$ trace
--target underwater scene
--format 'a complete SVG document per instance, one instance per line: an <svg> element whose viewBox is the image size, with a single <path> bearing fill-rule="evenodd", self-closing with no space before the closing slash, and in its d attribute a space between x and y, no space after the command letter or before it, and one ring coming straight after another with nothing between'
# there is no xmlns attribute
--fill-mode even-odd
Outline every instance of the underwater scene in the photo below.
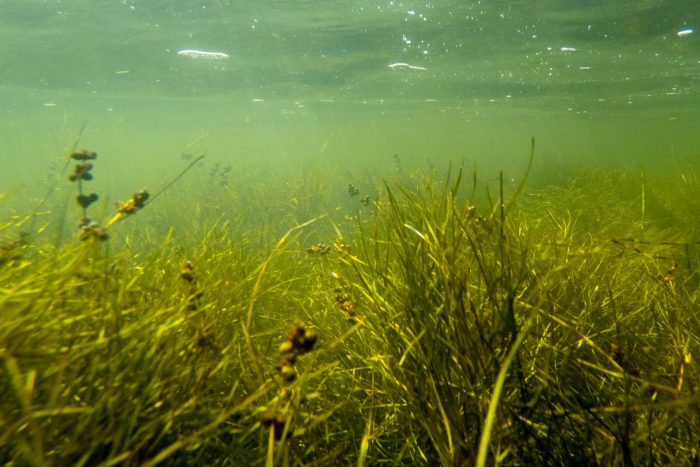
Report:
<svg viewBox="0 0 700 467"><path fill-rule="evenodd" d="M700 9L696 1L488 0L284 0L0 0L0 464L11 466L135 466L180 465L245 466L700 465Z"/></svg>

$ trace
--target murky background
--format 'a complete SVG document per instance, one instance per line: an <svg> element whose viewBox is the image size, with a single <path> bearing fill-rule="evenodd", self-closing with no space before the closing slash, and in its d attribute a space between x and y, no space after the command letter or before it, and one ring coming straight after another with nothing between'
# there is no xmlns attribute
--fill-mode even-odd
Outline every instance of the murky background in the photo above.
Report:
<svg viewBox="0 0 700 467"><path fill-rule="evenodd" d="M112 191L160 183L187 164L188 157L206 152L209 165L219 162L264 178L263 166L276 171L312 163L352 173L369 170L379 175L393 167L398 156L405 165L433 164L445 168L448 161L474 161L486 172L502 168L509 174L520 174L527 161L530 136L536 137L539 160L680 170L700 162L700 8L695 0L625 2L594 0L479 1L451 0L428 2L337 0L320 1L148 0L1 0L0 15L0 192L29 198L43 192L47 178L59 170L84 123L79 146L98 151L100 188ZM217 52L219 59L177 53L183 50Z"/></svg>

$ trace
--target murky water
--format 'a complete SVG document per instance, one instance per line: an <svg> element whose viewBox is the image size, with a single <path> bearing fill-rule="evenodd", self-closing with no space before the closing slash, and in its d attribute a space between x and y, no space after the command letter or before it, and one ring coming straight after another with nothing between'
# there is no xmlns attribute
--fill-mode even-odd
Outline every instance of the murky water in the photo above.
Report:
<svg viewBox="0 0 700 467"><path fill-rule="evenodd" d="M537 138L538 153L561 159L667 167L700 159L697 131L700 113L700 9L695 1L440 1L428 2L378 1L155 1L3 0L0 4L0 159L2 192L29 185L72 144L83 123L87 122L79 144L99 151L110 174L123 173L139 161L139 176L148 179L181 162L180 156L197 145L210 159L227 161L243 168L250 163L294 164L309 157L350 169L390 166L395 153L412 162L472 159L486 168L501 167L515 172L525 164L531 135Z"/></svg>

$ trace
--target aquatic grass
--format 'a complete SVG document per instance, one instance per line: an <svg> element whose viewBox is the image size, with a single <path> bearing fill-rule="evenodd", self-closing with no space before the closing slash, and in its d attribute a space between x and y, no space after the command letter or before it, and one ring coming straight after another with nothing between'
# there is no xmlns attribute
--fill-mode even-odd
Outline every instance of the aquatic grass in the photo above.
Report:
<svg viewBox="0 0 700 467"><path fill-rule="evenodd" d="M80 442L74 447L56 445L58 440L45 435L62 454L60 459L78 461L77 454L84 460L92 463L99 459L131 453L124 460L146 459L148 453L161 443L155 439L167 441L173 424L181 424L186 431L191 419L205 421L211 417L207 412L225 409L232 404L221 405L221 396L217 393L217 404L209 406L210 392L219 389L230 398L242 389L237 377L246 374L235 354L217 358L225 344L215 332L211 334L200 332L196 323L208 320L189 309L187 299L175 304L166 297L147 306L142 302L130 303L118 298L136 294L147 296L143 289L139 291L139 276L131 281L119 284L114 292L118 297L102 296L92 304L99 294L93 289L84 300L77 296L61 310L51 303L41 309L54 309L52 316L39 316L45 329L23 322L32 336L41 336L42 344L24 341L22 346L15 344L22 336L14 327L10 336L4 336L3 343L9 355L19 356L26 361L43 361L51 368L59 367L59 372L37 370L39 387L48 388L54 399L48 413L54 410L63 415L63 420L81 420L72 426L69 437ZM55 291L49 290L44 298L48 301L56 297ZM5 318L10 310L6 301L2 310ZM114 412L130 406L127 414ZM120 310L110 310L108 305L115 303ZM52 284L51 278L44 277L40 281ZM221 377L227 382L223 386L217 382ZM100 439L108 432L111 440ZM139 368L138 374L130 374L135 367ZM46 341L48 331L54 337ZM49 427L60 422L56 419ZM77 408L85 409L81 415Z"/></svg>
<svg viewBox="0 0 700 467"><path fill-rule="evenodd" d="M485 185L476 170L457 167L442 175L406 166L383 184L372 178L349 180L337 170L324 179L307 169L291 174L282 189L217 172L214 179L232 178L211 197L194 196L213 186L206 165L195 169L140 216L110 226L110 239L46 243L31 235L14 244L27 225L21 216L0 223L8 257L0 269L0 462L39 465L155 465L160 464L275 465L342 464L471 465L477 462L515 464L692 464L698 457L696 441L700 428L696 355L700 336L697 242L694 221L684 210L683 199L695 199L700 187L690 172L677 184L620 172L574 172L564 185ZM280 353L298 319L318 336L312 351L285 360ZM349 182L362 191L354 197L346 188ZM268 415L285 413L283 423ZM373 186L370 202L360 202Z"/></svg>
<svg viewBox="0 0 700 467"><path fill-rule="evenodd" d="M652 352L656 345L668 350L665 361L685 362L690 335L665 340L690 324L650 333L649 300L654 291L664 291L673 279L661 271L665 258L658 253L664 244L647 243L650 253L633 250L634 255L617 256L618 235L625 239L640 226L630 223L628 211L604 212L617 223L614 233L609 225L575 225L585 233L580 237L570 219L583 213L549 213L535 222L550 218L554 241L535 242L528 217L514 209L511 221L502 214L504 210L492 202L483 217L470 201L457 201L459 181L436 197L429 186L424 193L402 189L400 198L387 189L388 199L374 232L363 237L363 254L348 261L358 276L353 283L367 303L363 308L368 332L376 335L376 346L388 362L376 368L382 378L406 402L406 425L416 431L415 461L437 458L447 466L476 460L475 441L487 421L488 395L492 387L504 392L507 412L498 411L514 440L502 434L491 443L504 447L493 456L502 460L517 458L523 463L562 462L572 458L614 462L615 457L599 457L598 435L604 434L612 441L605 448L623 462L632 462L633 440L628 421L621 428L599 416L587 418L590 436L582 439L576 431L588 406L623 400L618 410L630 419L635 417L623 408L632 405L638 411L643 390L632 393L627 382L631 378L643 386L677 396L663 376L662 363L648 373L638 369L626 355L630 352ZM566 429L554 432L540 430L562 415L536 411L542 393L550 394L544 400L555 401L562 397L580 413L573 419L564 419ZM512 355L512 377L495 385L495 377L505 365L505 354L522 338L522 350ZM538 314L534 335L522 336L522 325L534 313ZM610 392L601 392L600 376L615 376ZM678 402L679 407L698 403L691 396ZM679 304L652 307L678 311ZM562 358L566 365L551 368L552 362ZM588 204L561 204L587 210ZM609 199L621 193L610 190ZM685 351L677 343L686 342ZM591 234L598 234L598 245ZM558 441L549 439L557 433Z"/></svg>
<svg viewBox="0 0 700 467"><path fill-rule="evenodd" d="M383 217L389 225L380 225L383 231L374 233L372 251L365 251L365 258L373 258L377 263L351 262L359 277L358 287L371 303L366 311L367 328L377 334L377 341L385 341L382 350L390 362L382 367L384 384L393 384L407 404L406 415L419 424L423 432L417 438L429 437L432 451L415 453L426 461L436 455L443 464L460 463L475 455L475 444L465 444L467 431L477 431L482 419L471 405L484 404L489 378L494 378L497 369L493 366L496 346L485 345L484 332L494 333L494 329L485 329L505 317L499 298L498 309L483 321L470 322L464 319L476 305L471 295L483 284L493 300L497 294L494 288L495 276L491 275L492 248L499 244L492 236L500 231L488 225L494 218L477 218L474 205L468 204L462 209L456 208L461 172L446 194L432 186L425 187L425 196L402 189L403 205L387 186L388 203ZM479 283L472 291L466 279L472 273L470 259L476 259L480 272ZM479 236L465 236L462 230L478 222ZM466 356L481 354L482 362L471 361ZM396 249L393 263L385 249ZM483 296L478 306L483 307L488 297ZM476 256L468 258L469 249ZM477 415L469 421L468 413ZM383 233L388 239L380 238Z"/></svg>
<svg viewBox="0 0 700 467"><path fill-rule="evenodd" d="M261 265L256 266L257 251L250 257L230 241L231 225L212 225L202 233L201 245L181 244L170 230L159 246L156 233L148 229L123 237L126 250L111 248L109 254L99 254L108 245L90 241L64 246L56 258L24 263L28 279L44 286L36 292L47 302L40 307L53 313L43 329L33 328L24 318L18 324L39 339L45 333L52 333L55 341L44 341L46 352L38 357L40 376L45 368L58 368L58 382L43 378L39 387L50 388L62 415L72 415L61 435L69 444L50 438L51 454L46 462L95 463L110 459L109 463L157 462L186 454L192 446L205 446L200 452L205 459L214 451L239 463L242 456L230 454L243 449L251 463L263 446L248 432L260 428L259 408L241 404L227 410L238 399L254 401L271 394L268 376L257 385L245 356L241 324L246 298L257 288L261 297L277 296L273 309L287 303L273 314L275 321L294 314L293 305L304 300L283 297L296 295L294 279L261 287L263 272L277 279L282 273L270 267L270 261L284 252L289 235L283 237ZM304 421L310 430L332 416L335 403L329 408L323 404L316 416ZM21 296L8 289L7 303L22 299L32 289L31 284L19 281ZM334 364L301 376L299 382L330 372ZM181 266L184 251L191 251L188 269L189 285ZM300 267L289 260L282 265L287 275L296 275ZM215 439L237 433L235 443L218 444ZM86 405L83 411L69 405L74 399ZM20 448L16 455L27 461L29 450ZM53 274L38 275L44 262ZM233 304L224 306L216 299L233 298ZM64 369L53 359L65 354ZM2 279L17 279L17 268ZM265 329L255 337L260 340L271 331ZM245 428L229 418L245 420ZM212 294L222 285L227 293ZM57 421L51 420L46 429L52 430ZM223 418L214 414L223 411L230 414ZM128 377L136 367L139 377ZM21 424L8 426L11 434ZM201 296L193 307L192 295ZM124 413L114 412L124 407L131 408ZM78 362L78 373L69 370ZM67 267L54 267L65 260ZM19 353L25 360L32 355ZM61 301L61 293L70 298ZM250 239L261 238L252 233Z"/></svg>

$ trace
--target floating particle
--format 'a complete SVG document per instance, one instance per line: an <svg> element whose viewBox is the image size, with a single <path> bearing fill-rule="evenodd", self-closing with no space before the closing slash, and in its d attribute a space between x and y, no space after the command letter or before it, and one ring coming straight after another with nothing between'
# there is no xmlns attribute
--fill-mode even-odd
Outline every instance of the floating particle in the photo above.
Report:
<svg viewBox="0 0 700 467"><path fill-rule="evenodd" d="M695 31L691 28L686 28L688 29L684 29L677 32L677 36L680 37L686 36L691 34Z"/></svg>

